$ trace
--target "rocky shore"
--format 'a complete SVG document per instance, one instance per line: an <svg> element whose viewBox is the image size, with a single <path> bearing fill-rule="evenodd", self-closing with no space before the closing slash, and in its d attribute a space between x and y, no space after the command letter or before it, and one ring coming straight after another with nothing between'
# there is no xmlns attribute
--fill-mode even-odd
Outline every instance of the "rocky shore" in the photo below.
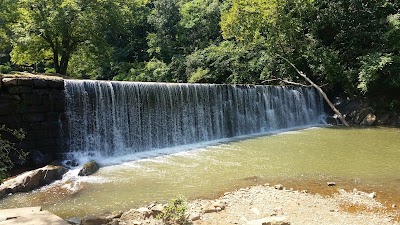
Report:
<svg viewBox="0 0 400 225"><path fill-rule="evenodd" d="M187 209L185 215L186 224L201 225L209 224L218 225L236 224L253 225L258 225L268 224L272 225L307 224L345 224L349 225L372 224L400 224L397 222L399 214L395 205L391 208L387 208L375 199L376 193L367 193L355 190L349 192L339 188L334 195L327 197L311 194L304 190L298 191L284 188L281 184L273 186L266 184L237 190L233 192L226 193L219 198L212 200L195 200L187 202ZM158 216L165 210L165 205L153 203L147 206L136 209L132 209L126 212L114 212L99 216L90 215L80 219L75 218L70 220L71 223L86 225L100 224L119 225L148 225L165 224ZM349 213L349 208L359 209Z"/></svg>
<svg viewBox="0 0 400 225"><path fill-rule="evenodd" d="M400 127L400 114L394 110L391 111L387 109L382 110L379 106L374 106L366 100L358 99L353 99L342 97L336 97L334 101L335 107L341 112L345 119L347 123L351 125L372 126L387 126ZM327 122L330 124L341 124L341 123L335 114L327 117ZM328 109L327 112L331 112Z"/></svg>

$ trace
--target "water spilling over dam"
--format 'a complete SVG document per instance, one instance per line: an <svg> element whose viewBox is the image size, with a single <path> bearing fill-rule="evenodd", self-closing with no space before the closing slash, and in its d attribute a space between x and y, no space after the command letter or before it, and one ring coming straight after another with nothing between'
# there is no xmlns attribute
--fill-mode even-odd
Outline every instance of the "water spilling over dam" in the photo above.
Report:
<svg viewBox="0 0 400 225"><path fill-rule="evenodd" d="M102 156L113 156L183 145L281 129L321 123L323 112L322 98L313 88L278 86L226 85L208 84L181 84L147 83L65 80L66 106L66 122L64 134L67 140L68 151L86 153L93 152Z"/></svg>

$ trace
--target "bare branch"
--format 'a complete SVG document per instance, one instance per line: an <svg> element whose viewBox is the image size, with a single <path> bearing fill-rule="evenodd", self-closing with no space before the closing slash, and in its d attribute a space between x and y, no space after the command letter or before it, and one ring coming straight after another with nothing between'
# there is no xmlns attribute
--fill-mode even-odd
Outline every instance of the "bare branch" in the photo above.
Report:
<svg viewBox="0 0 400 225"><path fill-rule="evenodd" d="M281 58L294 68L298 74L304 78L306 80L314 87L319 91L328 104L337 116L342 122L344 125L348 127L349 126L347 122L342 115L339 110L338 111L329 99L324 91L310 79L301 71L297 68L294 64L284 57L278 54L276 55Z"/></svg>

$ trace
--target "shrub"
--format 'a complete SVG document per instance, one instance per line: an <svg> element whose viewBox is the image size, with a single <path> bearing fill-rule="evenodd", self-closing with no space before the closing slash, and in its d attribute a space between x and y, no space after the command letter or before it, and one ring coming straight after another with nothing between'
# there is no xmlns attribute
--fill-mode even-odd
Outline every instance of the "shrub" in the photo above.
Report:
<svg viewBox="0 0 400 225"><path fill-rule="evenodd" d="M163 210L157 217L158 219L162 219L163 223L168 224L166 225L175 224L186 224L188 223L188 219L186 214L187 210L187 203L184 197L182 196L177 196L177 197L173 199L165 206Z"/></svg>
<svg viewBox="0 0 400 225"><path fill-rule="evenodd" d="M16 147L14 143L5 138L4 136L9 137L13 137L20 141L25 137L25 133L22 129L16 130L10 129L8 128L4 125L0 125L0 182L1 184L1 180L7 177L7 173L9 169L11 169L14 165L12 158L15 157L21 160L25 160L27 155L27 153Z"/></svg>

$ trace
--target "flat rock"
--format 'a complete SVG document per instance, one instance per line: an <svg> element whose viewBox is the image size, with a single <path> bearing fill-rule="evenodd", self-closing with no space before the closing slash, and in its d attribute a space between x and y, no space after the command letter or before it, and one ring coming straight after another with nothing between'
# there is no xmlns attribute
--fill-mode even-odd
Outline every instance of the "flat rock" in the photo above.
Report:
<svg viewBox="0 0 400 225"><path fill-rule="evenodd" d="M255 220L247 221L247 225L290 225L290 222L288 222L286 217L282 217L274 216L272 217L268 217L260 219Z"/></svg>
<svg viewBox="0 0 400 225"><path fill-rule="evenodd" d="M6 209L0 210L0 214L3 219L5 218L5 220L0 221L0 225L68 225L70 224L59 217L53 214L48 211L41 211L41 207L27 207L29 208L24 208Z"/></svg>

